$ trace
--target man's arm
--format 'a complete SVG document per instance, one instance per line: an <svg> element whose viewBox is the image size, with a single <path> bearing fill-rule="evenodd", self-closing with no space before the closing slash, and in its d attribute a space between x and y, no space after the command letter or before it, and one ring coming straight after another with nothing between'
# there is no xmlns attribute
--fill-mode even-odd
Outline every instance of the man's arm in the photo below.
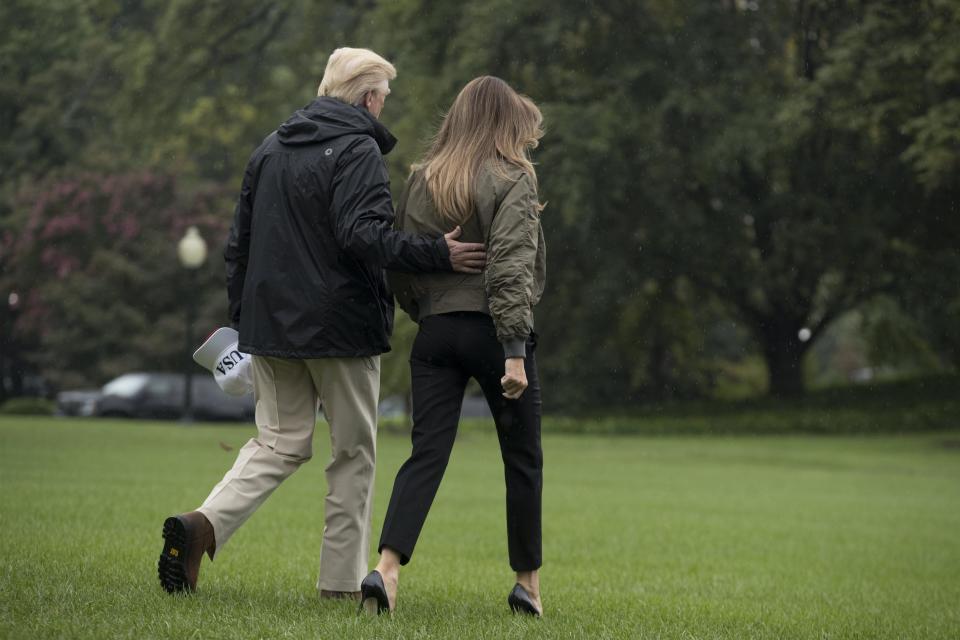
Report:
<svg viewBox="0 0 960 640"><path fill-rule="evenodd" d="M248 261L253 200L260 155L259 147L251 157L245 170L232 224L224 251L224 257L226 265L226 280L230 319L232 326L239 329L242 296Z"/></svg>
<svg viewBox="0 0 960 640"><path fill-rule="evenodd" d="M401 271L386 270L388 283L398 304L411 318L416 323L419 318L419 309L416 301L417 295L414 290L415 275ZM403 230L406 213L406 204L409 196L410 184L409 179L397 203L393 228L397 230Z"/></svg>
<svg viewBox="0 0 960 640"><path fill-rule="evenodd" d="M384 161L374 141L365 138L344 151L338 162L333 182L332 214L335 218L335 232L338 245L354 257L392 270L409 272L458 271L478 274L483 264L483 245L457 242L458 230L439 238L411 234L393 228L394 216L388 177Z"/></svg>

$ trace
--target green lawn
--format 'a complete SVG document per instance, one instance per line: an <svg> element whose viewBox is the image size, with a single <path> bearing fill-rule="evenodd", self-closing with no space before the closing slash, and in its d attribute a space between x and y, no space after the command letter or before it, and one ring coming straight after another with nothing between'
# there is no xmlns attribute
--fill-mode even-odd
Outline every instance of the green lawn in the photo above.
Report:
<svg viewBox="0 0 960 640"><path fill-rule="evenodd" d="M168 597L155 578L162 520L169 514L195 507L225 471L254 428L0 417L0 534L0 637L342 638L573 637L682 638L960 638L960 431L881 437L770 436L628 438L556 435L545 436L543 620L513 618L504 601L513 581L506 559L502 472L495 438L472 430L460 440L412 563L402 572L399 610L392 619L358 619L351 604L318 601L314 587L322 525L326 431L318 428L316 459L293 476L234 538L214 565L205 561L196 595ZM402 436L381 435L374 529L377 536L394 475L409 449Z"/></svg>

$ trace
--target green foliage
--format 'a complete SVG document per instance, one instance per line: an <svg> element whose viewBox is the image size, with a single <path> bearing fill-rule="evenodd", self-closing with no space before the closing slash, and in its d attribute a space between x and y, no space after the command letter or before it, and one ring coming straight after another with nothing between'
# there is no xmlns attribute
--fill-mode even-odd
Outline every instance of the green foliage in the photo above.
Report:
<svg viewBox="0 0 960 640"><path fill-rule="evenodd" d="M278 64L283 55L272 53L285 41L292 11L302 3L288 1L265 3L246 0L196 3L187 1L155 2L119 10L137 23L124 31L126 57L122 61L125 84L115 106L119 116L115 123L115 137L104 146L119 150L130 160L155 166L174 167L191 177L237 183L251 149L296 105L295 85L291 85L291 74Z"/></svg>
<svg viewBox="0 0 960 640"><path fill-rule="evenodd" d="M879 298L863 309L863 333L870 347L870 361L880 366L899 366L905 369L912 368L922 370L936 369L940 364L940 358L932 351L929 343L925 338L924 327L914 318L904 312L903 308L890 298Z"/></svg>
<svg viewBox="0 0 960 640"><path fill-rule="evenodd" d="M834 319L880 292L907 289L927 247L941 251L924 231L940 228L950 201L932 193L921 165L908 163L914 148L925 157L941 157L951 145L919 147L901 134L916 116L946 122L939 140L954 130L940 113L949 95L927 94L930 113L901 111L864 121L862 115L892 97L901 105L916 103L914 87L927 73L949 80L942 60L952 40L939 34L959 32L954 12L941 4L928 33L925 2L919 18L909 2L888 13L879 32L873 24L885 10L830 2L753 6L748 3L607 3L603 5L479 3L462 10L429 11L421 1L378 6L368 30L384 50L393 51L402 71L392 98L403 130L430 121L468 79L483 72L501 75L542 105L548 132L538 153L551 268L548 291L540 310L545 387L558 391L558 402L572 406L626 404L646 396L677 397L710 389L720 369L705 337L732 312L750 331L770 370L772 391L783 394L803 389L801 362L807 349ZM910 58L891 53L892 61L907 60L913 84L897 86L872 45L888 35L906 47L918 37L927 45ZM862 68L873 65L878 83L872 93L857 90ZM690 289L687 300L650 294ZM797 335L807 327L814 339L803 343ZM925 218L922 228L908 224Z"/></svg>
<svg viewBox="0 0 960 640"><path fill-rule="evenodd" d="M841 35L822 74L822 90L832 96L830 117L834 126L870 134L876 141L889 144L928 190L957 189L956 177L960 164L960 97L956 89L960 76L960 46L956 37L960 22L960 3L950 0L913 0L908 2L868 4L863 10L858 24Z"/></svg>
<svg viewBox="0 0 960 640"><path fill-rule="evenodd" d="M0 5L0 132L0 218L8 212L18 181L31 176L41 176L51 169L79 159L86 147L106 123L107 113L100 108L116 87L110 63L117 50L111 46L108 29L99 10L101 3L84 0L57 0L50 2L11 0Z"/></svg>
<svg viewBox="0 0 960 640"><path fill-rule="evenodd" d="M199 274L187 274L176 257L176 244L189 223L195 223L209 240L225 234L223 218L211 214L211 209L224 206L222 199L211 193L181 194L171 177L147 173L105 176L89 174L39 183L23 194L22 220L15 221L20 234L7 233L2 244L14 267L7 277L24 299L14 325L14 336L39 345L31 359L49 381L60 387L89 387L131 370L167 370L182 367L189 355L185 353L183 301L194 296L203 311L199 328L213 328L224 322L226 300L219 287L219 266L208 260Z"/></svg>
<svg viewBox="0 0 960 640"><path fill-rule="evenodd" d="M820 100L830 98L825 118L836 131L848 132L863 141L859 149L874 149L892 165L887 173L873 176L870 189L896 203L897 216L885 239L892 250L881 267L895 275L896 285L888 290L899 304L899 311L891 307L888 322L911 327L912 335L933 347L940 362L960 364L960 334L954 330L960 320L960 257L955 240L960 234L957 207L960 185L957 178L960 165L960 96L957 86L960 52L960 3L949 0L916 1L897 3L868 3L859 24L843 33L831 51L830 60L806 94ZM914 352L923 352L927 347L917 344Z"/></svg>
<svg viewBox="0 0 960 640"><path fill-rule="evenodd" d="M547 292L537 312L540 366L548 405L555 410L630 407L642 401L737 394L765 389L783 396L803 389L805 356L836 320L882 295L897 302L869 330L907 339L928 370L960 362L960 292L958 134L960 130L960 1L910 0L900 3L627 1L596 3L488 0L463 4L404 0L364 3L307 0L111 3L94 0L12 1L0 10L0 226L10 237L24 234L32 193L80 175L123 176L144 170L176 179L178 209L193 212L190 192L229 193L204 207L212 249L220 245L243 164L265 134L314 95L329 52L340 45L369 46L393 60L399 72L382 118L401 140L388 160L396 191L460 86L479 74L496 74L536 100L544 112L547 135L536 152L549 256ZM60 356L105 372L150 361L173 367L174 355L157 346L119 357L117 341L92 339L94 325L139 332L150 323L163 342L183 351L174 309L184 298L174 270L145 275L137 260L94 242L83 258L83 272L56 286L52 274L26 269L50 296L62 296L78 329L43 338L23 312L0 311L0 341L14 370L30 365L20 355L53 348L66 351L31 357L48 372ZM401 394L406 389L406 353L414 328L400 321L393 354L384 358L384 390ZM209 323L224 322L217 251L200 288ZM168 313L145 312L132 285L165 282ZM24 284L8 251L0 255L0 286L4 293ZM756 359L765 361L769 381L756 380ZM8 334L13 323L30 328L12 343ZM85 299L115 300L97 312Z"/></svg>
<svg viewBox="0 0 960 640"><path fill-rule="evenodd" d="M732 400L762 396L767 392L767 372L763 360L758 355L746 358L723 360L719 361L714 383L713 396L720 400Z"/></svg>

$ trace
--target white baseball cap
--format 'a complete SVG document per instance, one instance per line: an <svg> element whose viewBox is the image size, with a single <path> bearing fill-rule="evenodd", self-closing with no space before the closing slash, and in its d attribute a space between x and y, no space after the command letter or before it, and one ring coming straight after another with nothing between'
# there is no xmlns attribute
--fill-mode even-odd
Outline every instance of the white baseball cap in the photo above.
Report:
<svg viewBox="0 0 960 640"><path fill-rule="evenodd" d="M238 351L238 331L228 327L223 327L216 330L193 354L193 359L199 364L213 373L215 380L224 392L233 396L243 396L253 391L253 383L251 361L251 356Z"/></svg>

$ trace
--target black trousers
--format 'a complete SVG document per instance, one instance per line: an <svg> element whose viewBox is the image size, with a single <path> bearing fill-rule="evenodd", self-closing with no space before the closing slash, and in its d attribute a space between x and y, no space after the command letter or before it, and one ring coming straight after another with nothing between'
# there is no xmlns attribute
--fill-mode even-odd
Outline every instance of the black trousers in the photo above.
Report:
<svg viewBox="0 0 960 640"><path fill-rule="evenodd" d="M509 562L514 571L535 570L541 566L541 505L543 461L540 436L541 396L534 355L536 344L534 335L527 340L525 365L528 387L517 401L504 398L500 380L504 374L504 355L491 318L483 313L457 312L426 317L422 321L411 352L413 411L412 453L400 469L395 480L378 548L389 547L400 555L402 565L409 561L447 466L456 435L465 388L470 377L475 378L482 389L494 418L503 460L506 488L506 509Z"/></svg>

